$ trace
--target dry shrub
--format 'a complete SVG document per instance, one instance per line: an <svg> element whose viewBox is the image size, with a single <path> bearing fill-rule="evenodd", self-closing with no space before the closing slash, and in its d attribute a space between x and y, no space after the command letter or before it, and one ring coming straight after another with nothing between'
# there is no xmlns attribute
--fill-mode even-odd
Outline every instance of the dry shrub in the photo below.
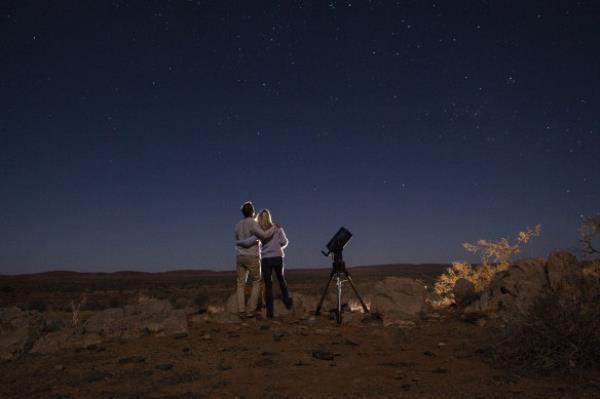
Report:
<svg viewBox="0 0 600 399"><path fill-rule="evenodd" d="M480 293L488 287L496 274L507 269L509 265L491 265L485 264L477 266L473 266L464 262L453 262L452 266L446 270L443 274L439 276L434 286L434 291L443 298L453 298L453 290L457 280L463 278L473 283L476 293Z"/></svg>
<svg viewBox="0 0 600 399"><path fill-rule="evenodd" d="M439 276L434 286L434 291L441 296L444 297L451 295L457 280L463 278L471 281L473 270L472 265L462 262L455 261L443 274Z"/></svg>
<svg viewBox="0 0 600 399"><path fill-rule="evenodd" d="M600 308L598 304L600 297L600 287L597 282L589 281L574 289L553 292L537 300L527 313L515 316L509 320L504 330L499 334L497 346L493 350L496 360L503 364L513 366L528 371L547 372L600 367Z"/></svg>
<svg viewBox="0 0 600 399"><path fill-rule="evenodd" d="M479 240L473 243L464 243L463 246L467 251L481 256L482 264L478 266L473 266L464 262L453 262L452 266L439 276L434 286L434 291L444 300L453 300L453 291L457 280L463 278L469 281L474 285L476 293L480 293L488 287L496 274L509 268L514 255L520 253L522 245L528 243L532 238L540 235L541 231L541 226L537 225L533 228L527 228L526 230L519 232L515 239L509 240L505 238L495 241Z"/></svg>
<svg viewBox="0 0 600 399"><path fill-rule="evenodd" d="M583 271L584 275L594 278L596 278L600 279L600 260L596 260L591 262L585 263L583 267Z"/></svg>

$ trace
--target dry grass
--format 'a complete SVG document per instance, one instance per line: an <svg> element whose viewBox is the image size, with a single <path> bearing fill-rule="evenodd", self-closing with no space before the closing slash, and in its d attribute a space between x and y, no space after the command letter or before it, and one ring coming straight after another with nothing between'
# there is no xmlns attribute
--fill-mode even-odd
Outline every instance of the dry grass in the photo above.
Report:
<svg viewBox="0 0 600 399"><path fill-rule="evenodd" d="M539 299L526 314L516 315L499 334L497 344L493 350L495 359L503 364L514 366L522 370L543 372L593 368L600 368L600 308L598 304L600 300L600 283L589 281L579 287L551 293Z"/></svg>

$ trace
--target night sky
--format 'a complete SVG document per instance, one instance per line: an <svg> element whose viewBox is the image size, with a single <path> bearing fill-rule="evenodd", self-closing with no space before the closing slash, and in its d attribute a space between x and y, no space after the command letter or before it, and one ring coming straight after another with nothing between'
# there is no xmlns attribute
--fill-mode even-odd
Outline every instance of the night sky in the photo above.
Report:
<svg viewBox="0 0 600 399"><path fill-rule="evenodd" d="M330 262L319 252L342 224L355 234L344 254L349 265L439 262L473 258L462 249L461 242L513 236L526 227L541 223L543 233L525 249L523 256L546 255L550 249L577 247L579 216L600 212L600 1L455 1L433 2L415 1L38 1L14 0L0 4L0 274L51 270L102 271L128 270L157 271L186 268L234 270L233 230L242 202L252 199L257 209L269 208L290 239L286 267L326 267Z"/></svg>

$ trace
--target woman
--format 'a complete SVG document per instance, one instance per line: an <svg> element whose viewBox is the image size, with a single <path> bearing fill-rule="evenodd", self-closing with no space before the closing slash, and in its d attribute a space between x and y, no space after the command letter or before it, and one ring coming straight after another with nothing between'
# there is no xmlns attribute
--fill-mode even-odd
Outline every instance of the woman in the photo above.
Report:
<svg viewBox="0 0 600 399"><path fill-rule="evenodd" d="M274 314L273 309L272 276L272 272L275 271L279 284L282 295L283 302L289 310L294 302L289 296L287 283L284 277L284 265L283 261L284 255L284 249L288 246L289 242L282 227L279 227L270 239L262 240L261 255L261 272L265 286L265 290L267 313L267 318L273 318ZM274 226L271 215L269 210L264 209L257 215L257 224L265 231ZM238 245L249 247L256 244L258 239L254 236L244 240L238 241Z"/></svg>

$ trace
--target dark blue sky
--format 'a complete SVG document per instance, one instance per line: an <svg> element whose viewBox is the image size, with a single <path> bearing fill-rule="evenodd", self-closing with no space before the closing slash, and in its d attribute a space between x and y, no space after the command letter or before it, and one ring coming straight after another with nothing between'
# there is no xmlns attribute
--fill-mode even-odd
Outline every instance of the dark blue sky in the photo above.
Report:
<svg viewBox="0 0 600 399"><path fill-rule="evenodd" d="M403 262L443 262L470 258L461 247L461 242L512 236L524 227L542 223L542 235L524 251L525 256L545 255L551 248L576 246L579 215L600 212L600 2L401 1L257 2L201 1L3 1L0 12L0 273L22 273L56 269L87 271L141 270L154 271L182 268L234 269L233 227L240 217L239 207L246 199L271 210L288 234L287 267L327 266L329 261L318 252L342 224L355 234L345 253L349 265Z"/></svg>

